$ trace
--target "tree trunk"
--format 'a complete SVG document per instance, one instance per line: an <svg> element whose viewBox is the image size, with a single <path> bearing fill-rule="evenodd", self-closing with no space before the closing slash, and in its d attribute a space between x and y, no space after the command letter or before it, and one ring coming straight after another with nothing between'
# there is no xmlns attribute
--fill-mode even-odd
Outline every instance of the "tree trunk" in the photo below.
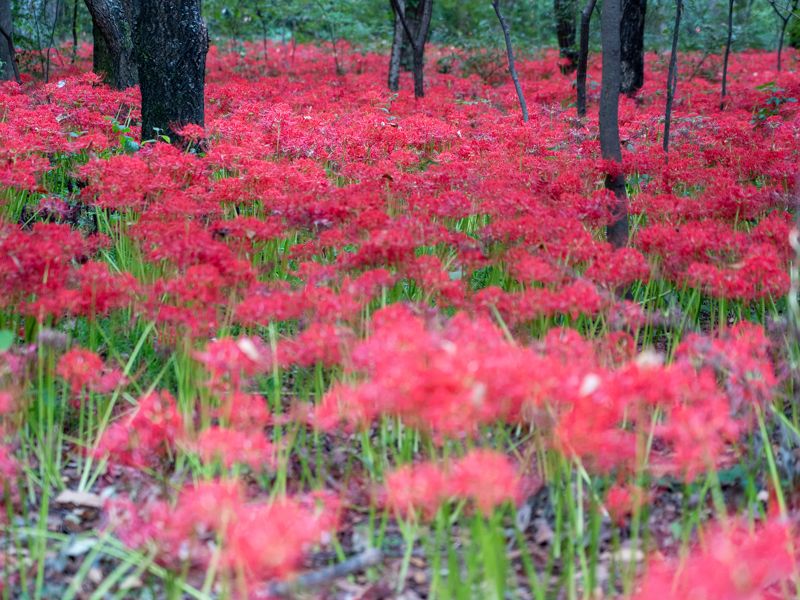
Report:
<svg viewBox="0 0 800 600"><path fill-rule="evenodd" d="M620 34L621 0L604 0L602 8L601 25L602 59L602 74L600 112L599 116L601 153L604 159L618 163L619 169L606 175L605 184L606 188L613 193L616 199L612 220L606 231L608 241L616 248L624 247L628 240L627 198L624 175L622 173L622 159L618 120L619 98L621 86Z"/></svg>
<svg viewBox="0 0 800 600"><path fill-rule="evenodd" d="M152 139L161 134L169 136L173 142L178 141L177 130L188 124L204 125L204 86L206 59L208 48L208 32L201 14L201 0L146 0L142 5L135 36L135 44L142 100L142 140Z"/></svg>
<svg viewBox="0 0 800 600"><path fill-rule="evenodd" d="M388 86L391 92L396 92L399 90L399 82L402 50L405 38L405 33L400 19L393 6L392 11L394 18L394 32L389 64ZM405 0L398 0L398 6L401 11L405 11Z"/></svg>
<svg viewBox="0 0 800 600"><path fill-rule="evenodd" d="M71 59L71 63L75 63L77 57L78 43L78 14L79 0L73 0L73 6L71 28L72 33L73 45Z"/></svg>
<svg viewBox="0 0 800 600"><path fill-rule="evenodd" d="M727 80L729 60L732 42L733 30L733 18L734 0L729 0L729 5L727 27L727 37L724 55L722 77L720 110L724 110L725 104L725 100L727 93Z"/></svg>
<svg viewBox="0 0 800 600"><path fill-rule="evenodd" d="M576 30L577 4L576 0L554 0L554 12L556 24L556 31L559 48L559 53L562 60L560 67L563 74L567 74L572 73L575 69L577 64L578 54L576 47Z"/></svg>
<svg viewBox="0 0 800 600"><path fill-rule="evenodd" d="M784 7L779 8L777 0L769 0L770 5L775 13L781 21L777 54L777 71L781 73L782 67L782 53L785 37L786 30L789 23L795 15L800 4L800 0L793 0ZM786 8L786 13L783 12L782 8Z"/></svg>
<svg viewBox="0 0 800 600"><path fill-rule="evenodd" d="M579 119L586 117L586 87L588 63L590 24L597 0L589 0L581 13L580 36L580 45L578 59L576 83L577 93L577 111Z"/></svg>
<svg viewBox="0 0 800 600"><path fill-rule="evenodd" d="M10 0L0 0L0 63L0 80L17 80L19 79L16 73L16 66L13 43L13 26Z"/></svg>
<svg viewBox="0 0 800 600"><path fill-rule="evenodd" d="M633 96L644 85L644 39L646 4L646 0L622 0L622 12L620 28L621 58L621 92Z"/></svg>
<svg viewBox="0 0 800 600"><path fill-rule="evenodd" d="M677 80L677 57L679 34L683 4L683 0L676 0L676 11L672 42L670 62L668 70L667 89L667 94L665 114L665 123L663 145L665 153L669 152L672 109Z"/></svg>
<svg viewBox="0 0 800 600"><path fill-rule="evenodd" d="M422 21L424 0L399 0L398 5L402 2L402 12L410 31L415 35L419 28ZM401 47L401 55L400 62L402 70L409 72L413 72L414 53L413 49L413 45L408 35L404 33L403 40Z"/></svg>
<svg viewBox="0 0 800 600"><path fill-rule="evenodd" d="M791 17L788 19L783 21L779 37L779 41L777 53L777 71L780 73L782 70L782 52L784 44L786 30Z"/></svg>
<svg viewBox="0 0 800 600"><path fill-rule="evenodd" d="M141 0L86 0L86 4L92 18L94 43L93 68L108 84L117 89L125 89L138 83L137 67L134 57L134 42L133 37L135 25L140 9ZM149 4L152 0L145 0Z"/></svg>
<svg viewBox="0 0 800 600"><path fill-rule="evenodd" d="M416 98L424 97L424 46L421 46L413 52L413 71L414 93Z"/></svg>
<svg viewBox="0 0 800 600"><path fill-rule="evenodd" d="M113 61L110 50L102 33L96 23L93 22L92 30L93 38L93 72L102 77L103 81L111 85L113 80Z"/></svg>
<svg viewBox="0 0 800 600"><path fill-rule="evenodd" d="M508 66L509 72L513 81L520 105L523 118L523 122L528 122L529 118L527 106L515 66L515 62L509 27L505 19L502 14L499 4L499 0L492 0L492 4L501 26L503 32L507 52Z"/></svg>
<svg viewBox="0 0 800 600"><path fill-rule="evenodd" d="M400 0L390 0L395 13L399 19L406 37L411 45L413 62L412 67L413 73L415 98L424 97L424 57L425 45L428 37L432 15L432 0L418 0L418 6L421 10L421 17L416 29L412 29L408 19L411 12L410 4L406 4L404 10L400 5Z"/></svg>

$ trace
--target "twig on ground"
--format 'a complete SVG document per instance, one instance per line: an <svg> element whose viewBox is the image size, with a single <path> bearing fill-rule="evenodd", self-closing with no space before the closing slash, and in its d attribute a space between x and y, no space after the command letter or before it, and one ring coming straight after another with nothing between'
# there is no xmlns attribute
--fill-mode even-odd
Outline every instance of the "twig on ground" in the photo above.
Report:
<svg viewBox="0 0 800 600"><path fill-rule="evenodd" d="M380 550L372 548L365 551L335 565L306 573L286 582L278 582L271 584L267 587L267 593L271 596L289 597L299 590L317 587L378 564L383 561L383 554Z"/></svg>

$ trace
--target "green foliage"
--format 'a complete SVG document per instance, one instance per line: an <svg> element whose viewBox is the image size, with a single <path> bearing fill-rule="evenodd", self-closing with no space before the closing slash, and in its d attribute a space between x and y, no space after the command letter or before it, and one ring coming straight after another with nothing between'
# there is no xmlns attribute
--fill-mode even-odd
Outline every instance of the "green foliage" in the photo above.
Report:
<svg viewBox="0 0 800 600"><path fill-rule="evenodd" d="M788 28L788 43L791 47L800 49L800 15L795 15L790 24Z"/></svg>
<svg viewBox="0 0 800 600"><path fill-rule="evenodd" d="M752 121L755 125L761 124L771 117L776 116L780 114L781 106L798 102L796 98L785 95L786 90L778 86L775 81L771 81L756 87L758 91L762 92L768 96L762 105L754 113Z"/></svg>

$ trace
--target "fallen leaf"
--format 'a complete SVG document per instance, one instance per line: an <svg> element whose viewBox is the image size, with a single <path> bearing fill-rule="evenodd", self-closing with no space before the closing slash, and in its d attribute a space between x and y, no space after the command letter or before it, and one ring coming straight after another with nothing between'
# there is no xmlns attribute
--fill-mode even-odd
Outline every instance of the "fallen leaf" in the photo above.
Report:
<svg viewBox="0 0 800 600"><path fill-rule="evenodd" d="M98 509L102 508L103 504L103 500L99 495L89 492L84 492L69 490L64 490L56 497L55 502L59 504L81 506Z"/></svg>

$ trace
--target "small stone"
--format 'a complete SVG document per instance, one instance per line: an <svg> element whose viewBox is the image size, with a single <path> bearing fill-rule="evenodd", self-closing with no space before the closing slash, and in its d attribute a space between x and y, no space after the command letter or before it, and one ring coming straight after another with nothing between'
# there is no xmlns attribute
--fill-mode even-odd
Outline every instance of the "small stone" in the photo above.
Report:
<svg viewBox="0 0 800 600"><path fill-rule="evenodd" d="M620 549L618 552L614 553L613 557L615 561L627 563L640 562L644 560L644 553L638 549L633 550L633 549L625 547Z"/></svg>

